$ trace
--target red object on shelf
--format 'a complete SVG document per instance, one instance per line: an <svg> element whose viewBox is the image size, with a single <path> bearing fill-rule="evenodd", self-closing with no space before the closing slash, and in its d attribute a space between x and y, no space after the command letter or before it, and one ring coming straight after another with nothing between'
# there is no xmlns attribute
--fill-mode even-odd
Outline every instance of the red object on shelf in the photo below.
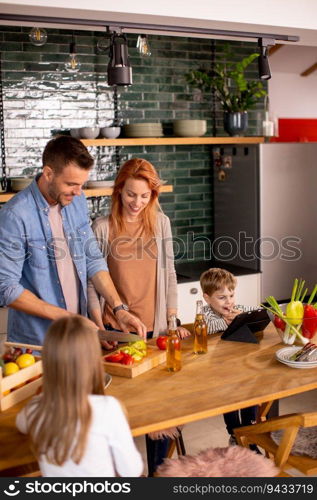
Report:
<svg viewBox="0 0 317 500"><path fill-rule="evenodd" d="M279 133L278 137L271 138L271 142L317 142L317 119L281 118L278 121L278 129Z"/></svg>

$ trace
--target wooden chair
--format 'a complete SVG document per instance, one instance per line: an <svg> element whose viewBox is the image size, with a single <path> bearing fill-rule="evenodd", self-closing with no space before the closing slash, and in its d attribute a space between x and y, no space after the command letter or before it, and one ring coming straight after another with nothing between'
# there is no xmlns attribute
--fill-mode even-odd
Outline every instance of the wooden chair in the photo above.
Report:
<svg viewBox="0 0 317 500"><path fill-rule="evenodd" d="M317 460L307 455L292 455L292 449L299 431L303 428L309 428L317 425L317 412L312 413L304 413L292 414L278 417L252 425L238 428L234 431L238 444L247 448L251 444L255 444L265 450L267 456L273 460L276 465L285 475L289 475L286 470L293 468L298 470L306 475L312 475L317 473ZM274 431L282 431L282 435L279 444L276 444L270 433ZM316 442L317 440L317 431L316 433Z"/></svg>

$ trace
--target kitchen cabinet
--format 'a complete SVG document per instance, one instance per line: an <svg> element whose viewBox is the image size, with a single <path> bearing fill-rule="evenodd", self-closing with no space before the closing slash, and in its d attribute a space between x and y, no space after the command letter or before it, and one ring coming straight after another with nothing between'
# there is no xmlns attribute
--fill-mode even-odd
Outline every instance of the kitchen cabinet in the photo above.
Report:
<svg viewBox="0 0 317 500"><path fill-rule="evenodd" d="M199 280L185 283L180 283L177 285L178 295L178 316L183 324L192 323L194 322L196 311L196 300L203 300L200 284ZM236 301L237 304L246 305L260 305L261 274L259 273L243 275L237 276Z"/></svg>

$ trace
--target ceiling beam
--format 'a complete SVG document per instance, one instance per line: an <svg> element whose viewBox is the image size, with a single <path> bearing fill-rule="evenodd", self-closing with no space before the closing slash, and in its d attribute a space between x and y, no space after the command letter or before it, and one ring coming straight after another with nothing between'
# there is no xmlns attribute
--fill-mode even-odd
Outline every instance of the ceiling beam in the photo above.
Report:
<svg viewBox="0 0 317 500"><path fill-rule="evenodd" d="M283 44L275 44L275 45L270 47L269 50L269 56L271 56L285 45Z"/></svg>
<svg viewBox="0 0 317 500"><path fill-rule="evenodd" d="M311 74L312 73L317 70L317 63L315 63L312 65L304 71L301 74L300 72L300 76L306 77L307 76Z"/></svg>

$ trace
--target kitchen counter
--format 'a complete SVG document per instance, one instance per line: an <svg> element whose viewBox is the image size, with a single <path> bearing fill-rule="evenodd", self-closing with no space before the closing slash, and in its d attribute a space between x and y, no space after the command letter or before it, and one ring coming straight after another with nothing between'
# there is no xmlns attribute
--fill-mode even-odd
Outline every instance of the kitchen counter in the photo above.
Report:
<svg viewBox="0 0 317 500"><path fill-rule="evenodd" d="M236 276L240 276L254 274L258 274L258 271L240 266L233 265L226 262L200 260L202 261L183 262L175 263L177 278L177 283L186 283L199 280L201 274L206 270L212 267L219 267L224 269L230 272Z"/></svg>

